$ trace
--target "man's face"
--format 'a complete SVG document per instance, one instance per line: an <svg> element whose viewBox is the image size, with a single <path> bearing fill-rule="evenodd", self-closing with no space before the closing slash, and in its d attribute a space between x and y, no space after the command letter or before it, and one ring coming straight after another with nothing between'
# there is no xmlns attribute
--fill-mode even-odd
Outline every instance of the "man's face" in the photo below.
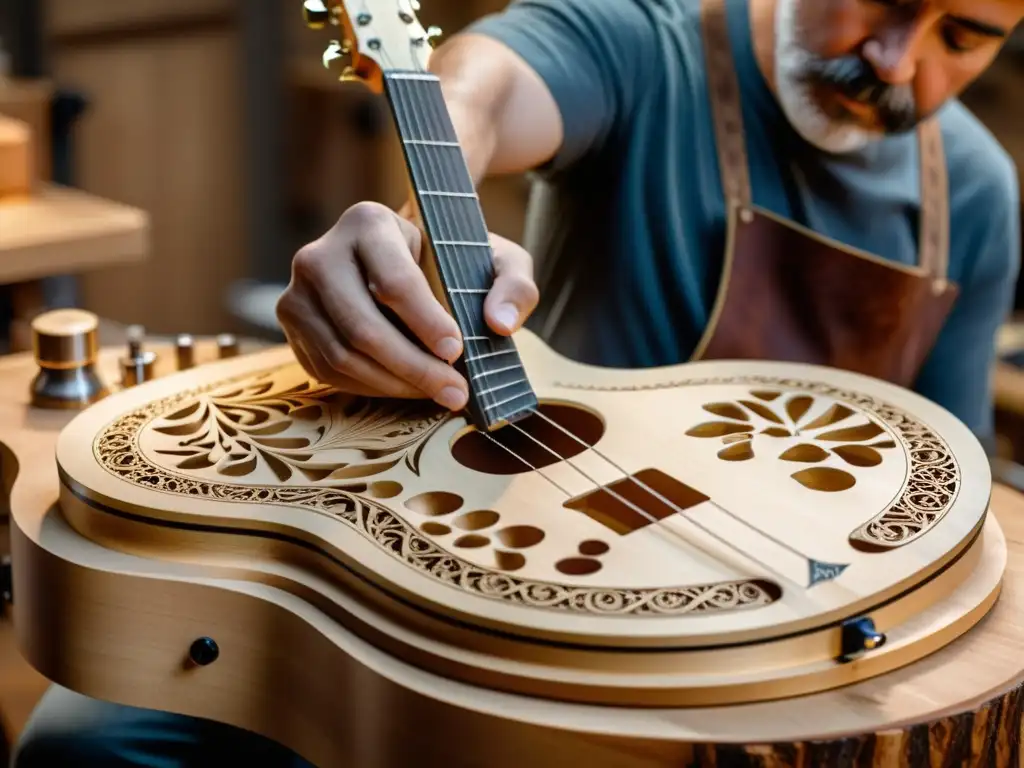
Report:
<svg viewBox="0 0 1024 768"><path fill-rule="evenodd" d="M783 105L797 129L819 146L834 151L856 148L876 136L910 131L978 77L992 61L1012 30L1024 16L1024 0L778 0L776 67L777 83Z"/></svg>

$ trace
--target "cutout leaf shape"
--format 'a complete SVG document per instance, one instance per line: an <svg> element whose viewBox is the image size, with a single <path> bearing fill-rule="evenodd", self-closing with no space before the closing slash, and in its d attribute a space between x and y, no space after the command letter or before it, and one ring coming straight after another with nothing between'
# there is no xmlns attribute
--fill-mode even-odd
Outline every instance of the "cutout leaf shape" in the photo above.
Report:
<svg viewBox="0 0 1024 768"><path fill-rule="evenodd" d="M820 429L840 422L853 415L854 411L850 408L840 403L835 403L823 414L809 424L802 426L802 430L809 431Z"/></svg>
<svg viewBox="0 0 1024 768"><path fill-rule="evenodd" d="M777 424L783 424L782 419L769 408L763 404L747 400L740 400L739 403L764 420Z"/></svg>
<svg viewBox="0 0 1024 768"><path fill-rule="evenodd" d="M798 471L790 476L795 480L808 489L821 492L838 492L847 490L855 485L856 479L853 475L845 471L829 467L815 467Z"/></svg>
<svg viewBox="0 0 1024 768"><path fill-rule="evenodd" d="M754 428L748 424L741 424L726 422L705 422L694 427L687 431L685 435L702 438L721 437L742 432L750 432Z"/></svg>
<svg viewBox="0 0 1024 768"><path fill-rule="evenodd" d="M748 415L738 405L731 403L712 403L703 405L703 409L717 416L738 421L749 421Z"/></svg>
<svg viewBox="0 0 1024 768"><path fill-rule="evenodd" d="M798 395L789 399L786 405L786 412L791 421L796 425L802 419L813 404L813 398L805 395Z"/></svg>
<svg viewBox="0 0 1024 768"><path fill-rule="evenodd" d="M792 447L783 452L779 457L783 461L806 463L816 463L827 459L829 455L827 451L817 446L810 444L804 443Z"/></svg>
<svg viewBox="0 0 1024 768"><path fill-rule="evenodd" d="M861 442L869 440L883 433L883 428L874 422L870 422L866 424L830 431L816 436L815 440L842 442Z"/></svg>
<svg viewBox="0 0 1024 768"><path fill-rule="evenodd" d="M844 445L833 449L833 452L849 464L858 467L871 467L879 465L882 461L882 457L880 453L873 448L868 446L854 445Z"/></svg>
<svg viewBox="0 0 1024 768"><path fill-rule="evenodd" d="M754 458L754 454L750 439L735 443L719 451L717 455L721 459L727 461L745 461Z"/></svg>

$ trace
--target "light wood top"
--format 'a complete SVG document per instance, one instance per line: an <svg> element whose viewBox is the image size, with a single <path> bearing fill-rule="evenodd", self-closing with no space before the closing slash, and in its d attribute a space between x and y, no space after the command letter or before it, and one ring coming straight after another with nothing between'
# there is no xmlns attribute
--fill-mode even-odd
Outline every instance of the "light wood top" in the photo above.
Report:
<svg viewBox="0 0 1024 768"><path fill-rule="evenodd" d="M11 283L139 261L148 256L149 238L149 216L141 210L65 187L47 186L38 194L26 199L5 201L0 207L0 283Z"/></svg>

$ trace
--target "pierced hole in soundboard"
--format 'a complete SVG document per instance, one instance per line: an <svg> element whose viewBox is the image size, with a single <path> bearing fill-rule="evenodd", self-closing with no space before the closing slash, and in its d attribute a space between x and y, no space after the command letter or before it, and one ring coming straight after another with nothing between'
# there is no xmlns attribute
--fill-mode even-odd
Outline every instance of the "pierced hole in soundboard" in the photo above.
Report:
<svg viewBox="0 0 1024 768"><path fill-rule="evenodd" d="M421 530L425 533L435 536L443 536L451 533L451 528L446 525L431 521L421 524Z"/></svg>
<svg viewBox="0 0 1024 768"><path fill-rule="evenodd" d="M533 526L525 525L521 525L502 529L497 532L496 536L503 545L511 549L525 549L535 546L541 542L545 537L544 531Z"/></svg>
<svg viewBox="0 0 1024 768"><path fill-rule="evenodd" d="M434 517L443 516L457 511L464 503L462 498L456 494L442 491L435 491L422 493L405 501L405 506L412 511L425 516Z"/></svg>
<svg viewBox="0 0 1024 768"><path fill-rule="evenodd" d="M608 544L599 540L586 540L579 545L578 549L581 555L590 556L597 556L602 555L608 552L610 548Z"/></svg>
<svg viewBox="0 0 1024 768"><path fill-rule="evenodd" d="M507 571L515 571L520 569L526 565L526 558L521 554L517 552L508 552L501 550L496 550L494 554L495 556L496 567L500 570Z"/></svg>
<svg viewBox="0 0 1024 768"><path fill-rule="evenodd" d="M816 467L795 472L791 477L804 486L812 490L826 492L838 492L847 490L855 485L857 479L852 475L842 470L826 467Z"/></svg>
<svg viewBox="0 0 1024 768"><path fill-rule="evenodd" d="M517 422L485 435L474 428L467 429L455 437L451 448L454 459L466 467L486 474L507 475L528 473L575 457L597 443L604 434L604 424L599 415L578 405L546 402L538 407L542 416L531 415Z"/></svg>
<svg viewBox="0 0 1024 768"><path fill-rule="evenodd" d="M491 542L487 537L474 534L469 534L460 537L454 541L454 546L460 548L479 548L487 545Z"/></svg>
<svg viewBox="0 0 1024 768"><path fill-rule="evenodd" d="M454 522L455 526L467 531L476 531L489 528L496 524L501 516L496 512L488 510L477 510L460 515Z"/></svg>
<svg viewBox="0 0 1024 768"><path fill-rule="evenodd" d="M557 570L566 575L573 576L583 576L590 575L599 571L602 567L602 563L598 560L587 557L574 557L564 559L557 562L555 566Z"/></svg>
<svg viewBox="0 0 1024 768"><path fill-rule="evenodd" d="M400 483L393 481L378 481L370 484L368 490L369 494L374 497L380 499L386 499L393 498L402 492L403 487Z"/></svg>

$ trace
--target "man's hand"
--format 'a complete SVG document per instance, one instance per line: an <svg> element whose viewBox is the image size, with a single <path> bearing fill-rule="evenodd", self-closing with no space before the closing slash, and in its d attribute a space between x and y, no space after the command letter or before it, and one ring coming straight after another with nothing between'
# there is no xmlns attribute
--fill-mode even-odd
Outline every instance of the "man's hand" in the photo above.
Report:
<svg viewBox="0 0 1024 768"><path fill-rule="evenodd" d="M350 208L324 236L301 249L293 259L292 280L277 304L277 316L299 363L311 376L342 391L366 396L432 399L450 410L460 410L467 401L467 381L450 366L462 353L463 345L457 324L436 299L420 266L424 236L416 226L380 204L360 203ZM530 255L513 242L492 235L496 280L485 301L485 318L494 332L507 336L517 330L535 308L538 298ZM430 352L421 350L387 319L375 302L388 306Z"/></svg>

